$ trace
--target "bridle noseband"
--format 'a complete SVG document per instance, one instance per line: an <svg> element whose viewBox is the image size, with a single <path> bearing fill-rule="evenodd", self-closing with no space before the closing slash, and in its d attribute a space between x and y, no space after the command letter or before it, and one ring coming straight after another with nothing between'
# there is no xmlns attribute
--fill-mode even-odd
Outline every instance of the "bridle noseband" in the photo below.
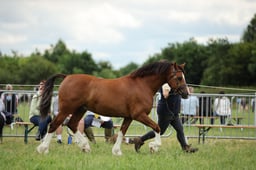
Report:
<svg viewBox="0 0 256 170"><path fill-rule="evenodd" d="M183 72L184 75L184 70L182 69L180 70L174 70L171 75L170 77L169 75L167 82L172 81L170 80L174 79L178 82L180 80L176 80L178 79L176 74L179 72ZM186 88L188 86L185 84L181 85L177 88L175 89L174 90L175 95L176 94L180 94L181 96L182 92L182 89Z"/></svg>

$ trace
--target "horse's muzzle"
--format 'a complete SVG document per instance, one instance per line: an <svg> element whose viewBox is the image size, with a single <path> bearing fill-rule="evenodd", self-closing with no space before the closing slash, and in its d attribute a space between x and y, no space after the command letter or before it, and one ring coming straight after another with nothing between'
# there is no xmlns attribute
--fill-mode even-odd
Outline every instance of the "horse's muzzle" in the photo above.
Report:
<svg viewBox="0 0 256 170"><path fill-rule="evenodd" d="M189 94L188 89L186 85L183 85L179 87L175 90L177 94L178 92L179 96L180 94L183 99L187 99Z"/></svg>

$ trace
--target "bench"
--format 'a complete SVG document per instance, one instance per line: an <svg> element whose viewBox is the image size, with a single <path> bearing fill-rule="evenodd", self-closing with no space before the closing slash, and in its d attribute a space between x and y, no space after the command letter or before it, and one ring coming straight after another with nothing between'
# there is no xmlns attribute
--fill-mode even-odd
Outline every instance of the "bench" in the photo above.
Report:
<svg viewBox="0 0 256 170"><path fill-rule="evenodd" d="M193 127L197 127L199 129L198 138L198 143L200 144L201 137L202 139L203 144L205 140L205 137L208 131L212 128L239 128L244 129L242 128L247 129L256 129L256 126L248 125L215 125L199 124L195 124L191 125Z"/></svg>
<svg viewBox="0 0 256 170"><path fill-rule="evenodd" d="M183 123L187 123L186 122L190 124L192 124L190 123L194 121L196 122L195 120L203 119L203 122L205 122L205 119L209 119L207 120L213 119L215 120L219 118L219 116L193 116L187 115L189 116L183 115L181 116L180 117L180 118L184 118L188 119ZM242 121L243 117L239 117L237 116L235 117L231 117L231 119L235 121L237 125L240 125Z"/></svg>
<svg viewBox="0 0 256 170"><path fill-rule="evenodd" d="M37 126L30 122L16 122L13 124L18 125L23 125L25 129L24 132L24 143L27 144L28 142L28 134ZM29 126L33 126L31 127L29 129Z"/></svg>
<svg viewBox="0 0 256 170"><path fill-rule="evenodd" d="M211 120L212 119L214 120L220 118L217 116L200 116L194 115L196 116L188 115L182 115L181 114L180 119L186 119L184 123L193 124L193 121L195 124L195 122L200 120L201 118L203 123L204 121L205 123L205 119Z"/></svg>
<svg viewBox="0 0 256 170"><path fill-rule="evenodd" d="M236 124L239 125L241 124L243 117L232 117L233 120L236 121Z"/></svg>

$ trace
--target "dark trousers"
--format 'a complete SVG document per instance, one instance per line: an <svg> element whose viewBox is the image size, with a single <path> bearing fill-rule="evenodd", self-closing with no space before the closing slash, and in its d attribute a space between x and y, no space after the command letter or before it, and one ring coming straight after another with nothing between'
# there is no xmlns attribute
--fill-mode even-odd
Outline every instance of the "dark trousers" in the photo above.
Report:
<svg viewBox="0 0 256 170"><path fill-rule="evenodd" d="M159 115L158 113L158 125L159 125L161 130L160 134L163 135L168 127L170 123L176 131L177 136L176 136L182 148L184 148L187 144L185 138L183 127L178 115L167 114ZM155 137L155 133L154 131L150 131L141 137L141 139L143 142L147 140L151 139Z"/></svg>
<svg viewBox="0 0 256 170"><path fill-rule="evenodd" d="M95 116L93 115L86 115L86 117L84 119L84 124L85 128L87 128L91 126L92 126L92 122ZM113 121L111 119L108 121L104 121L101 125L102 128L111 129L113 128Z"/></svg>
<svg viewBox="0 0 256 170"><path fill-rule="evenodd" d="M48 125L52 120L51 116L48 116L44 119L40 118L42 117L38 115L34 115L36 116L32 116L30 119L30 123L31 121L34 125L39 126L39 129L38 129L41 136L43 136L47 133Z"/></svg>
<svg viewBox="0 0 256 170"><path fill-rule="evenodd" d="M225 125L226 123L227 116L219 116L220 118L220 123L221 125Z"/></svg>

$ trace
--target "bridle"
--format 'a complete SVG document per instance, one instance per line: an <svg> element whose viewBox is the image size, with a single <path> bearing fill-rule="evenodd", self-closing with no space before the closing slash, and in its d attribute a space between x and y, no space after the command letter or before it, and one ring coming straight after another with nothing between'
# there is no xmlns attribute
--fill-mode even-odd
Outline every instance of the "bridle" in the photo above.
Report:
<svg viewBox="0 0 256 170"><path fill-rule="evenodd" d="M184 71L184 70L180 68L182 70L173 70L171 75L168 77L167 82L172 81L172 79L175 79L176 82L179 83L179 78L177 77L177 73L180 72L182 72L183 74L184 75ZM175 95L176 94L180 94L181 96L182 92L182 89L187 88L187 85L185 84L181 85L177 88L175 89L174 90ZM184 77L183 75L183 79Z"/></svg>

